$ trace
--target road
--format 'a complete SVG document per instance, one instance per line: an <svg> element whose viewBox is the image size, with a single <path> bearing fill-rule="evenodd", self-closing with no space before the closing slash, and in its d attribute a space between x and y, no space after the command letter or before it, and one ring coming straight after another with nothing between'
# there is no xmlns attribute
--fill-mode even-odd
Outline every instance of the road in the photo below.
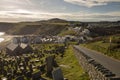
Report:
<svg viewBox="0 0 120 80"><path fill-rule="evenodd" d="M91 50L80 46L73 46L75 47L82 52L92 58L96 61L101 64L106 68L113 72L115 74L117 74L115 75L120 77L120 61L116 60L102 54L102 53Z"/></svg>

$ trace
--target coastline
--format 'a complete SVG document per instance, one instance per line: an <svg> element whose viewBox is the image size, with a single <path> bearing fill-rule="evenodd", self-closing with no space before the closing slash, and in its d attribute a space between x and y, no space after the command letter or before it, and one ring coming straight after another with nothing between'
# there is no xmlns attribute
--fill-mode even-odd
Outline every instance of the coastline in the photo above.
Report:
<svg viewBox="0 0 120 80"><path fill-rule="evenodd" d="M12 39L12 37L6 36L4 34L4 37L2 36L4 39L4 41L0 42L0 50L4 49L11 41Z"/></svg>

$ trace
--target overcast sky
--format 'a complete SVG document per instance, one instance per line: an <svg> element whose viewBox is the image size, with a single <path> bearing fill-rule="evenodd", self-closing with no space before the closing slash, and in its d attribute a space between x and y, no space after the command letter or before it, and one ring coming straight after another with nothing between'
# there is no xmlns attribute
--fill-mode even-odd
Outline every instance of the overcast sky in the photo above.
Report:
<svg viewBox="0 0 120 80"><path fill-rule="evenodd" d="M11 22L28 21L33 21L44 20L52 18L59 18L69 20L87 21L115 21L120 20L120 0L0 0L0 22Z"/></svg>

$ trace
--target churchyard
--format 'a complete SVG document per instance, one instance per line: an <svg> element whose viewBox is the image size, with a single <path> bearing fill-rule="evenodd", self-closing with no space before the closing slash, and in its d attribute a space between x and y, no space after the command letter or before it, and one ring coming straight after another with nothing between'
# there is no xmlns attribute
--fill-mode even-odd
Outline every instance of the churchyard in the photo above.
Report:
<svg viewBox="0 0 120 80"><path fill-rule="evenodd" d="M6 54L5 50L2 50L0 54L0 80L71 80L69 76L65 76L65 77L63 76L69 74L65 72L65 69L63 69L59 61L63 59L63 61L66 54L66 50L69 48L63 45L65 44L33 44L31 45L33 49L33 53L28 53L20 55L15 55L13 56ZM81 70L79 71L77 71L78 74L83 72L78 63L77 62L74 64L77 64L78 68L77 70ZM75 69L73 66L71 70L75 72L72 72L70 71L72 74L72 76L74 76L73 74L76 73L75 66ZM79 74L81 75L78 77L76 78L84 77L86 76L81 76L83 74ZM72 80L77 80L75 79L73 78ZM69 62L66 64L69 65ZM87 80L89 79L85 79L83 80ZM80 79L76 79L78 80ZM80 80L82 80L81 78ZM64 61L63 62L64 64ZM70 66L71 68L71 65Z"/></svg>
<svg viewBox="0 0 120 80"><path fill-rule="evenodd" d="M55 55L61 53L62 49L64 52L64 48L63 44L62 46L58 46L52 47L55 45L51 46L48 46L48 47L44 45L32 45L33 51L33 53L27 54L28 53L17 56L17 55L12 56L8 54L6 54L4 50L2 52L1 50L0 56L1 54L0 61L0 78L3 80L41 80L39 79L43 80L47 80L46 79L48 76L48 80L51 79L52 79L52 74L53 68L58 67L58 66L55 60Z"/></svg>

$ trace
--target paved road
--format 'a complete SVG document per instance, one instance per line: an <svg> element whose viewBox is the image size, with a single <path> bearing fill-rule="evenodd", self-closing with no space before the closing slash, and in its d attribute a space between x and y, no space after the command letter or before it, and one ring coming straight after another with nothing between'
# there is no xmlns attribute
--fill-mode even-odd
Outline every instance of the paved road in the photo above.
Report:
<svg viewBox="0 0 120 80"><path fill-rule="evenodd" d="M115 75L120 77L120 61L118 61L109 57L102 54L98 52L85 48L84 48L80 46L75 46L75 47L85 54L92 58L96 61L103 65L103 66L111 71L115 74L117 74Z"/></svg>

